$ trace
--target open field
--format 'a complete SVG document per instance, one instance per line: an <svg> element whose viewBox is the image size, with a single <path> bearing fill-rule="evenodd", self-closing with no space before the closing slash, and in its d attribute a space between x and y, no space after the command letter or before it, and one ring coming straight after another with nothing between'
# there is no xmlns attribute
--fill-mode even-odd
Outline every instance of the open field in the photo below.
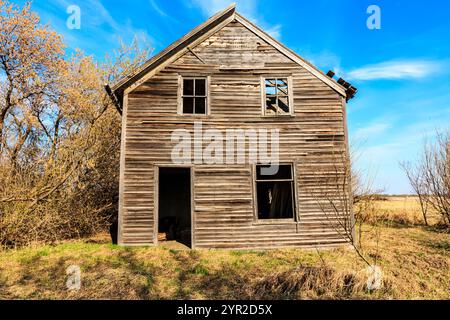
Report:
<svg viewBox="0 0 450 320"><path fill-rule="evenodd" d="M423 225L424 223L423 216L417 197L413 196L388 196L385 201L375 201L374 205L375 209L371 214L373 215L372 220L380 219L385 222L390 223L394 223L410 225ZM427 215L429 224L434 225L438 224L441 217L430 209Z"/></svg>
<svg viewBox="0 0 450 320"><path fill-rule="evenodd" d="M362 249L368 259L381 268L383 276L383 284L379 290L368 291L366 287L367 275L367 265L358 257L354 250L344 248L322 251L310 251L290 249L266 251L202 250L178 250L170 247L144 248L125 248L111 245L106 235L90 239L63 242L55 245L36 246L0 252L0 299L77 299L81 298L94 299L180 299L279 298L286 299L308 298L331 299L450 299L450 234L448 230L422 225L417 205L414 198L393 198L386 201L376 202L377 212L384 219L378 223L368 223L363 225ZM81 289L77 291L66 290L66 267L77 264L81 269Z"/></svg>

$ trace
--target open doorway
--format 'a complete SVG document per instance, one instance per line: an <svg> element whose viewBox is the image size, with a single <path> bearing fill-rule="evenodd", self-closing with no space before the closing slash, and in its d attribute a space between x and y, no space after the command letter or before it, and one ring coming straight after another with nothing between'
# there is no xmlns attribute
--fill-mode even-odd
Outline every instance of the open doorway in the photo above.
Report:
<svg viewBox="0 0 450 320"><path fill-rule="evenodd" d="M191 247L191 237L192 233L191 226L191 172L189 168L159 167L159 173L158 196L158 241L177 241L187 246Z"/></svg>

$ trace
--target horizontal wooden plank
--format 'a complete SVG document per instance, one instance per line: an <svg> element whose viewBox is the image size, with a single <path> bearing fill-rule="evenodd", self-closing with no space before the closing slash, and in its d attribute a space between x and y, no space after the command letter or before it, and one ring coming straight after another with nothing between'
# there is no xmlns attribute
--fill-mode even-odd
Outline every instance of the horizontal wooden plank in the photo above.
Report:
<svg viewBox="0 0 450 320"><path fill-rule="evenodd" d="M123 176L122 241L128 245L152 245L157 215L155 211L157 186L155 166L172 164L171 152L175 144L170 137L175 129L185 129L195 139L193 128L196 121L202 120L203 131L212 128L221 131L226 139L226 129L279 129L279 160L295 164L297 222L266 223L255 220L255 205L253 170L251 164L213 165L193 165L193 192L192 199L194 219L193 229L195 246L199 248L226 248L259 249L290 247L312 248L341 246L347 243L340 234L337 220L348 215L343 208L339 216L319 202L325 196L338 202L340 195L332 181L336 174L342 178L346 175L336 155L347 152L344 104L340 95L308 71L295 63L241 24L234 21L200 44L171 64L143 83L128 95L127 106ZM178 111L178 75L196 75L210 76L210 116L179 116ZM292 84L294 113L292 117L263 117L261 109L261 76L291 76ZM244 155L246 159L257 147L246 140Z"/></svg>

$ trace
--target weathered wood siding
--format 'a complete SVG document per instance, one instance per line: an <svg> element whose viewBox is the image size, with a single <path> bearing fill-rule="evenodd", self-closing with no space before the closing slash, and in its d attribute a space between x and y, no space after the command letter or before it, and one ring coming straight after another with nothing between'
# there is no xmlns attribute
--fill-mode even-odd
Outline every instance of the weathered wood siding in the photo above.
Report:
<svg viewBox="0 0 450 320"><path fill-rule="evenodd" d="M132 91L127 97L126 124L123 184L121 242L126 245L141 244L153 244L155 227L155 165L172 164L171 155L172 148L171 133L176 129L183 128L192 132L194 121L202 120L204 130L213 127L225 132L225 128L280 128L280 161L295 163L298 222L270 224L255 221L255 201L252 165L193 165L194 246L202 248L212 247L223 248L267 248L297 246L334 246L346 242L338 234L316 202L324 192L334 192L333 188L327 187L328 176L334 172L336 165L336 154L346 150L344 111L345 106L342 97L323 82L279 52L235 20L193 49L195 55L189 52ZM293 117L272 118L262 116L261 103L261 75L292 76L295 113ZM178 75L210 75L210 116L177 116Z"/></svg>

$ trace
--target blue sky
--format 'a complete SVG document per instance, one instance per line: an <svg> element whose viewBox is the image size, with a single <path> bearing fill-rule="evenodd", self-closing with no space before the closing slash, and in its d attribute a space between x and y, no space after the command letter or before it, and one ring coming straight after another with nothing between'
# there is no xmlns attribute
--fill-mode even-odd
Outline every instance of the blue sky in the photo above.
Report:
<svg viewBox="0 0 450 320"><path fill-rule="evenodd" d="M400 162L416 158L424 138L432 136L436 128L450 129L450 2L434 0L425 1L349 0L326 0L304 1L243 0L237 1L237 10L289 47L326 72L331 69L357 87L359 91L356 98L349 103L348 112L350 139L359 148L358 167L367 172L374 178L374 185L388 193L408 193L410 189L405 176L399 167ZM118 46L118 38L130 43L134 35L147 42L157 52L202 22L209 16L233 2L224 0L82 0L34 0L32 8L40 14L43 22L51 24L54 29L64 35L69 51L77 47L99 59ZM66 8L71 5L78 5L81 10L81 30L69 30L66 26ZM381 30L369 30L366 25L368 7L373 4L381 8Z"/></svg>

